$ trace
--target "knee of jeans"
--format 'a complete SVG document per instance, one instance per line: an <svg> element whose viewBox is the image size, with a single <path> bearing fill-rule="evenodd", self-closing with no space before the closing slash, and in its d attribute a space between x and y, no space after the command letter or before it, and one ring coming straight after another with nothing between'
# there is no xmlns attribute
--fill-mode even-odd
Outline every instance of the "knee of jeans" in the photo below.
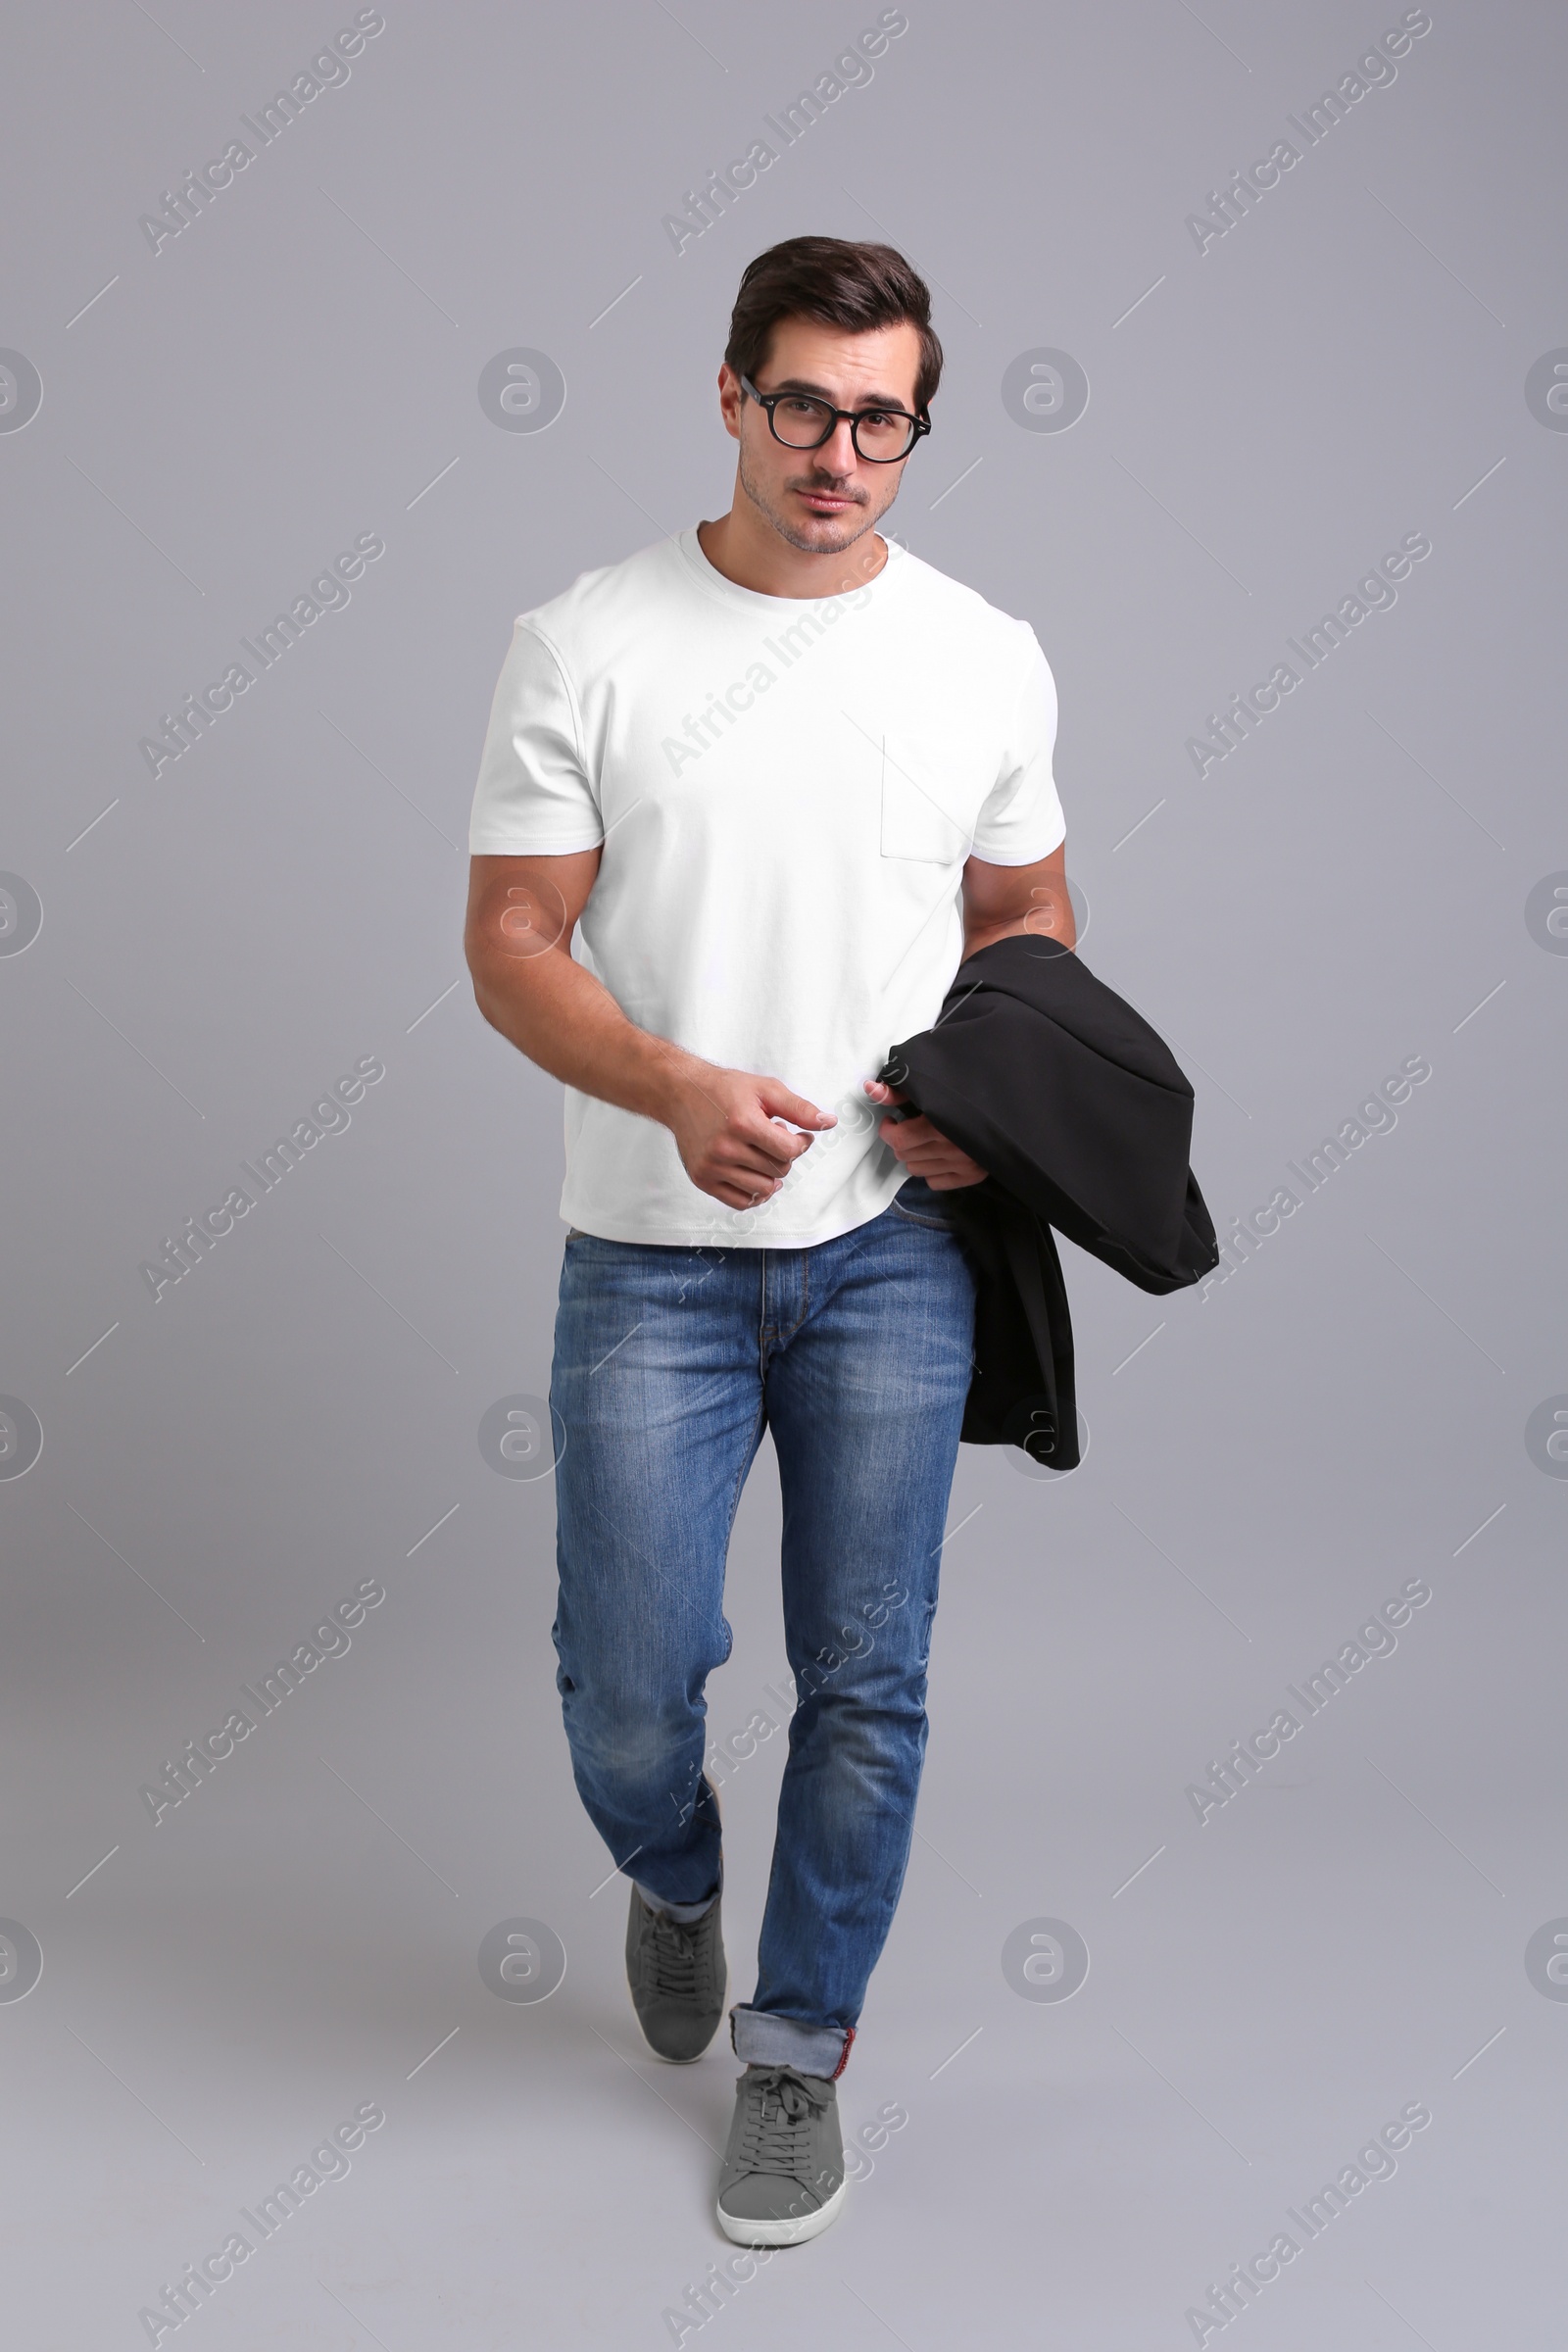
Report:
<svg viewBox="0 0 1568 2352"><path fill-rule="evenodd" d="M891 1731L901 1725L914 1725L924 1720L928 1682L927 1660L923 1657L879 1660L873 1655L862 1659L847 1658L836 1665L808 1663L796 1671L796 1683L802 1704L815 1702L819 1709L831 1711L846 1738L863 1734L874 1741L879 1724Z"/></svg>
<svg viewBox="0 0 1568 2352"><path fill-rule="evenodd" d="M854 1690L863 1702L897 1690L922 1669L936 1603L934 1593L919 1593L904 1579L889 1578L877 1589L874 1597L836 1614L805 1619L792 1630L789 1651L792 1668L804 1689Z"/></svg>
<svg viewBox="0 0 1568 2352"><path fill-rule="evenodd" d="M816 1724L816 1753L829 1768L822 1773L820 1799L826 1811L840 1819L852 1819L899 1794L918 1779L929 1735L923 1682L918 1690L906 1690L894 1700L863 1703L862 1694L853 1694L823 1707Z"/></svg>
<svg viewBox="0 0 1568 2352"><path fill-rule="evenodd" d="M687 1707L609 1688L596 1689L567 1679L563 1691L565 1724L574 1758L597 1775L624 1784L643 1785L668 1775L698 1720Z"/></svg>

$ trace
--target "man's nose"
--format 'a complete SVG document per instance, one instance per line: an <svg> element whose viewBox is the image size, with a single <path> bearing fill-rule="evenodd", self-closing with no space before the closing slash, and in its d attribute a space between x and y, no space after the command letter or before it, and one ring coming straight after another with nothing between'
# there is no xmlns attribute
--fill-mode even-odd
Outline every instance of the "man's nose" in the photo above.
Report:
<svg viewBox="0 0 1568 2352"><path fill-rule="evenodd" d="M858 454L855 450L850 422L841 418L837 422L829 439L818 447L814 454L820 466L836 476L847 476L855 470L858 461Z"/></svg>

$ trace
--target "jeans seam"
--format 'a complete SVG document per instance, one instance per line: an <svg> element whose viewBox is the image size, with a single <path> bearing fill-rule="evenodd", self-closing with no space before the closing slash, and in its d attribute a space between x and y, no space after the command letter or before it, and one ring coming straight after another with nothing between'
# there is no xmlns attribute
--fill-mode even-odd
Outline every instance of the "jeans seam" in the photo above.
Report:
<svg viewBox="0 0 1568 2352"><path fill-rule="evenodd" d="M771 1305L768 1285L768 1260L784 1254L781 1250L764 1249L759 1252L761 1259L761 1313L759 1332L760 1371L765 1381L769 1337L779 1348L786 1347L804 1328L810 1315L810 1250L808 1247L797 1252L802 1260L802 1299L801 1310L795 1322L786 1329L768 1318L777 1310Z"/></svg>
<svg viewBox="0 0 1568 2352"><path fill-rule="evenodd" d="M937 1217L922 1217L902 1206L896 1197L890 1204L894 1211L906 1221L913 1223L927 1230L952 1231L950 1220L945 1216Z"/></svg>
<svg viewBox="0 0 1568 2352"><path fill-rule="evenodd" d="M723 1550L725 1567L734 1524L746 1479L756 1452L765 1421L765 1403L760 1402L754 1426L753 1439L750 1451L736 1474L726 1520ZM721 1620L723 1615L723 1579L721 1574L719 1612ZM730 1654L726 1650L725 1663Z"/></svg>

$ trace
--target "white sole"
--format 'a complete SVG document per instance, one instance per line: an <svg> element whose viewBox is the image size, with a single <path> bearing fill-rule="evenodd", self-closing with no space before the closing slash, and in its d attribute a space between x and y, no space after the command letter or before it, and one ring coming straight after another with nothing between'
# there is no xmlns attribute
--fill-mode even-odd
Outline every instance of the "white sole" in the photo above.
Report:
<svg viewBox="0 0 1568 2352"><path fill-rule="evenodd" d="M805 2242L822 2231L836 2219L847 2195L848 2180L847 2176L830 2198L818 2209L798 2219L784 2219L773 2221L749 2221L728 2215L719 2204L715 2209L721 2230L730 2240L738 2244L756 2247L771 2247Z"/></svg>

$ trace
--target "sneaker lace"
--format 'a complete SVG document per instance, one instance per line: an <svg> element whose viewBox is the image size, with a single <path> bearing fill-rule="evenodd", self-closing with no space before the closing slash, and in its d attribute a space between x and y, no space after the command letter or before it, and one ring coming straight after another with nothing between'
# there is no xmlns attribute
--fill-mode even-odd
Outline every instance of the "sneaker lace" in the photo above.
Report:
<svg viewBox="0 0 1568 2352"><path fill-rule="evenodd" d="M701 1922L685 1926L662 1915L655 1915L651 1943L652 1973L656 1989L662 1994L688 1999L696 1998L699 1987L698 1957L701 1939L697 1932Z"/></svg>
<svg viewBox="0 0 1568 2352"><path fill-rule="evenodd" d="M767 2174L794 2174L805 2180L809 2172L809 2129L813 2117L827 2110L828 2093L814 2091L792 2068L777 2066L754 2069L747 2077L747 2106L739 2160L746 2168Z"/></svg>

